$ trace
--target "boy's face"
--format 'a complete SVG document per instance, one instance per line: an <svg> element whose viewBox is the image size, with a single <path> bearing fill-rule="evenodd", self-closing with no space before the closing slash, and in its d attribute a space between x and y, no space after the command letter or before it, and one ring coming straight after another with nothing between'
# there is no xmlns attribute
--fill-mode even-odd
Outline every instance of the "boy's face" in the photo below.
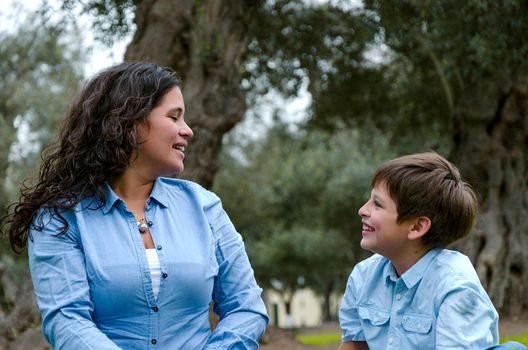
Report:
<svg viewBox="0 0 528 350"><path fill-rule="evenodd" d="M404 253L410 244L408 235L413 225L411 222L407 222L397 223L398 214L395 201L391 198L384 183L380 183L373 188L369 200L359 209L358 213L362 220L362 239L360 243L362 248L382 255L391 260L396 259Z"/></svg>

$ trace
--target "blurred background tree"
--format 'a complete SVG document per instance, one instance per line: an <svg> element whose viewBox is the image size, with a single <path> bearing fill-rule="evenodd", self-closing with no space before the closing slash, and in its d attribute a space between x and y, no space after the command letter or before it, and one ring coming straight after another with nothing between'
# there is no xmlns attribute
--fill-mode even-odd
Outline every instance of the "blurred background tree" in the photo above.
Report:
<svg viewBox="0 0 528 350"><path fill-rule="evenodd" d="M0 121L0 209L3 214L8 204L18 199L18 191L23 180L31 181L36 178L37 167L40 161L39 152L49 141L53 135L67 105L82 83L83 79L84 50L80 45L79 34L73 24L66 27L50 20L51 13L44 11L30 12L22 6L17 6L9 13L2 13L2 22L5 26L0 33ZM4 239L0 243L0 348L4 349L8 347L7 343L16 335L39 322L40 317L35 307L31 284L27 271L25 255L21 258L14 258L8 241ZM38 330L27 337L37 334L38 338L42 338Z"/></svg>
<svg viewBox="0 0 528 350"><path fill-rule="evenodd" d="M357 130L343 130L333 134L317 130L306 132L290 132L284 123L277 121L262 138L232 153L224 152L213 190L221 195L224 206L245 238L257 279L263 287L274 289L282 295L288 307L297 288L308 287L323 296L323 317L326 321L335 318L335 312L330 311L330 296L341 291L351 268L351 263L363 256L359 244L361 225L360 220L355 220L357 210L370 193L370 175L382 158L387 156L384 138L378 138L376 142L361 136ZM228 139L226 150L234 150L239 138L235 131Z"/></svg>
<svg viewBox="0 0 528 350"><path fill-rule="evenodd" d="M349 270L365 253L358 249L359 229L357 210L368 194L371 173L383 160L405 153L434 149L456 163L480 195L482 210L472 237L456 246L470 256L497 309L504 315L528 312L528 301L523 297L528 291L528 172L527 61L528 3L520 1L469 0L462 3L455 1L339 1L317 2L297 0L244 1L144 0L62 0L61 24L54 27L43 20L43 28L53 27L57 45L41 28L25 45L57 50L28 58L13 53L32 26L20 26L20 37L3 34L0 47L4 77L0 110L2 126L0 178L5 184L0 204L5 206L18 181L38 163L33 157L46 142L60 113L76 86L60 87L80 82L76 52L80 49L63 38L64 26L71 24L80 10L93 18L94 32L107 44L128 33L135 33L125 55L125 60L147 60L175 68L183 77L188 119L196 134L191 143L184 176L218 192L239 231L243 234L260 284L281 292L286 299L298 288L308 286L323 296L325 318L336 317L327 306L329 292L342 292ZM311 97L302 122L294 125L284 105L303 92ZM267 120L262 111L272 101L272 126L255 136L255 130ZM32 126L31 136L16 143L15 130ZM2 302L4 314L13 308L12 302ZM10 78L13 71L24 68L29 72ZM0 321L3 331L14 328L7 323Z"/></svg>
<svg viewBox="0 0 528 350"><path fill-rule="evenodd" d="M528 29L528 3L521 1L474 1L461 2L455 1L399 1L393 4L381 1L365 1L366 10L376 14L375 18L388 46L400 57L405 57L418 75L431 75L429 80L420 85L422 91L434 91L443 106L441 111L449 126L452 148L449 156L460 168L462 173L476 189L481 199L480 215L472 236L457 246L471 258L483 283L496 307L503 313L518 314L528 309L528 244L528 63L525 58L528 53L528 42L525 35Z"/></svg>

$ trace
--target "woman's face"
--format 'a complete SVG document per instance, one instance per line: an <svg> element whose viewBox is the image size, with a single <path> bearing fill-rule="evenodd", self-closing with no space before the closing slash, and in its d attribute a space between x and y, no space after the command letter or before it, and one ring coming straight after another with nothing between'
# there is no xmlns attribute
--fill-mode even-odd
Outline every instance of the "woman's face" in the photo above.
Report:
<svg viewBox="0 0 528 350"><path fill-rule="evenodd" d="M131 165L144 176L151 178L155 178L159 176L171 176L176 175L182 172L184 168L185 151L188 139L192 137L193 133L191 129L186 123L184 119L185 106L182 94L179 87L174 87L165 94L162 99L160 104L149 113L147 121L138 125L138 138L140 143L137 156Z"/></svg>

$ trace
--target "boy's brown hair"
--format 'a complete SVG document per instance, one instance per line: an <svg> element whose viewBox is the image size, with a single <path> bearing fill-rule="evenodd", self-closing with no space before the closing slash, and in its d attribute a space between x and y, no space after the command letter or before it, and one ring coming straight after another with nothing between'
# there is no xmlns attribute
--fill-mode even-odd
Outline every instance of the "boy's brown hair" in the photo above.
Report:
<svg viewBox="0 0 528 350"><path fill-rule="evenodd" d="M372 179L372 187L382 184L386 185L389 194L396 204L398 215L397 222L400 223L406 220L424 216L428 217L431 221L431 226L429 230L422 238L422 242L429 247L444 247L468 234L472 228L477 212L478 203L475 194L468 183L463 180L456 166L435 152L428 152L403 156L386 162L377 169Z"/></svg>

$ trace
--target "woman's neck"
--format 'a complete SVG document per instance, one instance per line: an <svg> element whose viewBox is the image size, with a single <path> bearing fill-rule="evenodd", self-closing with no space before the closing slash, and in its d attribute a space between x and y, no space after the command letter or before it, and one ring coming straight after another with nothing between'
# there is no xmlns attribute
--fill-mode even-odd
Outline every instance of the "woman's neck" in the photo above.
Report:
<svg viewBox="0 0 528 350"><path fill-rule="evenodd" d="M129 168L110 183L110 187L119 197L125 201L130 210L134 212L143 212L145 209L146 202L149 197L153 187L155 179L148 179L142 176L130 168Z"/></svg>

